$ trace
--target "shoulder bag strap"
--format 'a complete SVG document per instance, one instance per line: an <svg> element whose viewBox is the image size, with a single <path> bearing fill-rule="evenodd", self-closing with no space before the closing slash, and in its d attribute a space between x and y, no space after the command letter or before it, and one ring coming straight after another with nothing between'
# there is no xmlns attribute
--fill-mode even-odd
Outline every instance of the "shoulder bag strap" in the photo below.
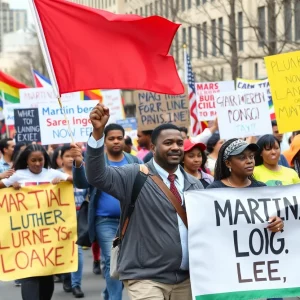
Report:
<svg viewBox="0 0 300 300"><path fill-rule="evenodd" d="M161 179L159 176L155 175L154 175L150 177L152 178L152 179L162 191L163 192L174 207L177 213L187 228L188 228L187 217L186 211L184 209L174 195L166 185Z"/></svg>
<svg viewBox="0 0 300 300"><path fill-rule="evenodd" d="M148 177L149 170L148 169L145 165L140 165L140 171L137 175L133 186L131 201L124 224L121 231L120 238L122 240L126 232L129 222L131 216L134 210L136 200L142 188Z"/></svg>

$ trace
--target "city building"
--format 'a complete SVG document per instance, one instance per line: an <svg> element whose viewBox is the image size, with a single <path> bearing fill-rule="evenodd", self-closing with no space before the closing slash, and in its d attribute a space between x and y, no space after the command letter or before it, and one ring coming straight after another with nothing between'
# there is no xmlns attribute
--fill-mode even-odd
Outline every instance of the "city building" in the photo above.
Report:
<svg viewBox="0 0 300 300"><path fill-rule="evenodd" d="M10 8L8 0L0 0L0 52L2 51L3 39L4 34L26 28L28 24L28 20L27 11L24 9L10 9Z"/></svg>
<svg viewBox="0 0 300 300"><path fill-rule="evenodd" d="M296 50L300 48L300 0L186 0L70 0L70 1L122 14L137 14L144 16L159 15L182 24L177 33L170 51L174 57L180 74L184 73L184 52L183 45L186 45L187 52L191 59L194 74L197 82L210 81L231 80L240 77L247 79L261 79L267 77L264 61L265 56ZM125 97L126 103L133 103L129 93Z"/></svg>

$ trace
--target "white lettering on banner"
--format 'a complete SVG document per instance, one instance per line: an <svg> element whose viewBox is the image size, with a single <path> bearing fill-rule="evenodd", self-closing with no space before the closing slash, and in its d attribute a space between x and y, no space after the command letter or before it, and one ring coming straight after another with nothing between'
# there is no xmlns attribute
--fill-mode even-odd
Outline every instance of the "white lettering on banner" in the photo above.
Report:
<svg viewBox="0 0 300 300"><path fill-rule="evenodd" d="M230 92L235 90L234 81L222 81L220 82L211 82L195 83L195 87L196 93L197 103L198 119L201 121L207 121L216 119L217 115L215 104L215 94L222 92Z"/></svg>
<svg viewBox="0 0 300 300"><path fill-rule="evenodd" d="M257 136L265 134L271 134L272 130L268 102L268 97L264 91L252 89L253 90L236 91L225 93L220 93L215 95L215 101L218 117L219 129L221 138L225 139L236 138L242 138L250 136Z"/></svg>
<svg viewBox="0 0 300 300"><path fill-rule="evenodd" d="M74 103L73 104L69 103L61 108L58 107L58 105L47 105L43 104L39 105L39 113L41 136L42 144L46 145L51 144L55 144L66 143L71 141L71 134L74 138L75 142L86 142L89 136L92 131L92 127L91 122L89 118L90 111L97 105L98 101L94 100L87 101L82 101ZM68 119L66 120L64 116L64 112L66 114ZM71 133L70 135L69 129L69 125L71 129Z"/></svg>
<svg viewBox="0 0 300 300"><path fill-rule="evenodd" d="M28 88L24 89L20 89L19 91L20 95L20 104L25 105L33 107L38 107L39 104L57 104L58 100L55 96L53 89L49 88ZM72 93L62 94L61 99L63 104L68 103L72 103L80 101L80 92L76 92Z"/></svg>
<svg viewBox="0 0 300 300"><path fill-rule="evenodd" d="M298 238L300 231L299 223L300 213L298 206L300 202L299 191L300 185L292 185L290 186L251 188L239 189L235 188L211 189L199 191L193 191L185 193L185 197L189 229L189 249L190 271L193 299L198 300L204 300L217 299L221 300L234 299L251 299L293 297L300 294L299 282L297 273L300 267L300 259L299 255L300 245ZM284 231L273 233L267 229L269 217L280 216L285 223Z"/></svg>

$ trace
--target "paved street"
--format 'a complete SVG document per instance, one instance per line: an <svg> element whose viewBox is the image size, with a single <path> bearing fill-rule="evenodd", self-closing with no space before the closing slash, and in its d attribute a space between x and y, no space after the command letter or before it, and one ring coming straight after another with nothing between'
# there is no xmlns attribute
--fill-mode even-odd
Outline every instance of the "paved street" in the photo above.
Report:
<svg viewBox="0 0 300 300"><path fill-rule="evenodd" d="M104 290L105 282L101 274L97 276L92 273L92 256L90 250L84 250L84 270L83 283L82 288L85 293L85 299L90 300L102 300L101 292ZM15 287L12 282L0 282L0 300L21 300L20 289L19 287ZM75 299L71 293L65 293L62 288L62 283L55 283L55 291L52 300L68 300ZM130 300L124 290L123 296L123 300ZM287 298L284 300L299 300L299 298Z"/></svg>
<svg viewBox="0 0 300 300"><path fill-rule="evenodd" d="M92 256L90 250L84 250L84 272L82 288L85 293L85 299L90 300L103 300L101 293L105 285L105 282L102 275L94 275L92 272ZM15 287L13 282L0 282L0 300L21 300L20 287ZM68 300L75 299L71 293L66 294L63 290L61 283L55 283L55 291L52 300ZM129 299L125 291L124 293L123 300L129 300Z"/></svg>

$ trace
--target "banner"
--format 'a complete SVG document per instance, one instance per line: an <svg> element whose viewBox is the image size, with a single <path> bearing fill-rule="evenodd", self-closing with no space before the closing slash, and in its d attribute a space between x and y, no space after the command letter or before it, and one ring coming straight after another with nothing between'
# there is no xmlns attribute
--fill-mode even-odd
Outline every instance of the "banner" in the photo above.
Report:
<svg viewBox="0 0 300 300"><path fill-rule="evenodd" d="M68 121L70 126L71 132L74 138L75 142L86 142L88 139L92 130L92 126L89 117L90 111L97 105L98 101L91 100L87 101L80 101L76 103L71 103L66 106L65 104L61 110L57 105L39 105L39 115L41 135L41 140L43 145L56 144L71 142L71 138L70 133L68 127ZM64 112L68 119L69 121L65 120Z"/></svg>
<svg viewBox="0 0 300 300"><path fill-rule="evenodd" d="M299 200L299 185L291 185L291 186L248 188L239 189L235 188L211 189L199 191L193 191L185 193L185 198L189 229L188 234L191 284L192 288L193 299L198 300L258 299L267 298L275 298L299 296L300 292L298 271L300 267L300 243L298 238L300 234L299 222L300 212L298 208ZM271 233L267 228L269 217L278 215L285 221L284 232Z"/></svg>
<svg viewBox="0 0 300 300"><path fill-rule="evenodd" d="M237 78L236 81L236 90L255 89L263 89L266 93L268 97L269 100L268 105L269 103L269 107L271 119L272 120L276 119L275 117L273 101L272 100L272 96L271 94L269 81L268 79L258 80L248 80L240 78Z"/></svg>
<svg viewBox="0 0 300 300"><path fill-rule="evenodd" d="M179 95L172 95L158 94L153 92L143 91L138 91L134 92L134 97L136 105L136 114L138 122L138 130L144 131L145 130L152 130L158 126L162 124L168 123L172 123L180 127L183 126L188 128L190 125L190 119L189 102L187 90L187 87L185 87L185 94Z"/></svg>
<svg viewBox="0 0 300 300"><path fill-rule="evenodd" d="M26 143L37 142L41 142L40 126L38 112L38 108L26 108L24 109L14 109L14 118L16 134L15 137L16 143L24 142Z"/></svg>
<svg viewBox="0 0 300 300"><path fill-rule="evenodd" d="M54 274L68 273L76 271L78 267L78 260L77 247L75 243L77 239L77 227L75 202L74 198L73 187L72 183L61 183L58 185L51 184L27 187L23 187L17 191L12 188L0 189L0 217L1 221L0 234L0 280L7 281L36 276L44 276Z"/></svg>
<svg viewBox="0 0 300 300"><path fill-rule="evenodd" d="M137 119L132 117L133 118L128 118L120 120L117 120L116 123L120 125L124 128L125 131L128 131L137 130Z"/></svg>
<svg viewBox="0 0 300 300"><path fill-rule="evenodd" d="M300 113L300 51L288 53L265 57L265 63L271 88L271 91L275 109L275 113L280 133L296 131L300 129L299 117Z"/></svg>
<svg viewBox="0 0 300 300"><path fill-rule="evenodd" d="M55 96L54 90L51 88L28 88L24 89L20 89L19 91L20 95L20 102L22 105L26 105L32 107L38 107L39 104L54 104L58 105L58 100ZM75 93L71 93L63 94L61 96L61 100L63 104L68 103L73 103L79 101L80 101L80 92L73 92Z"/></svg>
<svg viewBox="0 0 300 300"><path fill-rule="evenodd" d="M215 95L216 110L217 110L220 135L222 139L241 138L252 136L260 136L266 134L272 134L272 129L268 105L268 97L265 92L260 89L251 89L253 90L236 91L225 93L220 93Z"/></svg>
<svg viewBox="0 0 300 300"><path fill-rule="evenodd" d="M197 102L198 120L203 121L208 121L216 119L217 115L215 104L215 100L214 95L217 93L234 91L235 89L234 81L222 81L220 82L211 82L195 83L195 86Z"/></svg>

